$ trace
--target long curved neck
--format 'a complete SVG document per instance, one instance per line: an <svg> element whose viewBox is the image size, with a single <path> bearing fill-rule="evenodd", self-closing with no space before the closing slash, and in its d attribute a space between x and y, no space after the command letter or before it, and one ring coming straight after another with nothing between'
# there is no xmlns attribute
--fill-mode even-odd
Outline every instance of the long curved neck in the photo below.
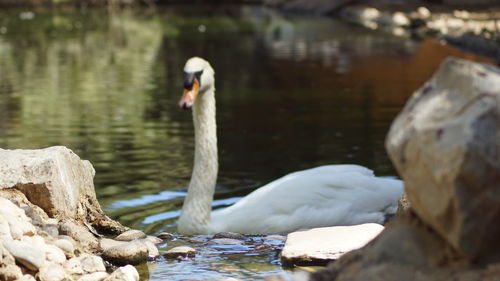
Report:
<svg viewBox="0 0 500 281"><path fill-rule="evenodd" d="M197 234L206 232L206 228L210 220L211 206L217 177L218 169L217 139L216 132L216 119L215 100L214 93L215 89L212 87L199 95L193 106L193 119L195 134L195 148L194 165L187 196L184 201L178 227L179 232L183 234Z"/></svg>

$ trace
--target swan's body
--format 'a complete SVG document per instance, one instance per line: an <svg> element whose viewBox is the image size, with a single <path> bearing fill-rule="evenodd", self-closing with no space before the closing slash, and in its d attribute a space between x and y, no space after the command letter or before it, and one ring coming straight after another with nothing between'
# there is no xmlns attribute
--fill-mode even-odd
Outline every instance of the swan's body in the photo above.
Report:
<svg viewBox="0 0 500 281"><path fill-rule="evenodd" d="M403 192L403 183L399 180L374 177L372 170L356 165L329 165L292 173L276 180L254 191L232 206L210 213L218 170L216 124L215 120L214 73L209 63L197 57L188 60L184 69L186 74L184 86L185 90L179 105L184 108L193 108L193 119L195 130L195 156L192 176L178 225L179 232L183 234L205 234L223 232L234 232L247 234L286 233L300 229L336 225L351 225L370 222L383 223L385 215L395 213L398 200Z"/></svg>

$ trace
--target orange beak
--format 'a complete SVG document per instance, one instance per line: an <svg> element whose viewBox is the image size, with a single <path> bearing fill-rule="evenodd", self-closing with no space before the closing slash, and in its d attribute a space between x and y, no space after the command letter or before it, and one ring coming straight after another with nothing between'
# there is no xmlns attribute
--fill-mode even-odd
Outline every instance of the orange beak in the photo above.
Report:
<svg viewBox="0 0 500 281"><path fill-rule="evenodd" d="M192 107L198 95L199 90L200 86L198 79L194 78L192 87L189 89L184 88L183 94L179 102L179 106L183 109L188 109Z"/></svg>

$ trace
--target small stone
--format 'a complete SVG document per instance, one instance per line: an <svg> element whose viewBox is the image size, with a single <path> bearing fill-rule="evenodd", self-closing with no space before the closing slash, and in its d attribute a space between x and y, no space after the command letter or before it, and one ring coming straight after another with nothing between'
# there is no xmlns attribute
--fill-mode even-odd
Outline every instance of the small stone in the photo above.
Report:
<svg viewBox="0 0 500 281"><path fill-rule="evenodd" d="M67 273L72 274L76 274L80 275L84 273L83 268L79 259L77 258L72 258L68 260L67 260L63 263L63 267Z"/></svg>
<svg viewBox="0 0 500 281"><path fill-rule="evenodd" d="M270 235L266 236L262 238L264 241L273 240L286 241L286 236L282 235Z"/></svg>
<svg viewBox="0 0 500 281"><path fill-rule="evenodd" d="M235 239L227 238L215 238L217 239L212 239L207 242L207 245L240 245L244 244L244 241L239 240Z"/></svg>
<svg viewBox="0 0 500 281"><path fill-rule="evenodd" d="M3 264L0 268L0 279L3 280L18 280L22 278L23 274L20 268L14 264L9 264L7 265Z"/></svg>
<svg viewBox="0 0 500 281"><path fill-rule="evenodd" d="M136 239L145 238L146 236L146 234L144 232L137 230L132 229L124 232L116 237L115 236L115 240L122 241L131 241Z"/></svg>
<svg viewBox="0 0 500 281"><path fill-rule="evenodd" d="M9 241L3 241L4 248L12 254L16 260L27 268L32 271L38 271L45 263L45 251L24 242L15 240Z"/></svg>
<svg viewBox="0 0 500 281"><path fill-rule="evenodd" d="M365 245L380 233L384 228L383 226L373 223L348 226L340 226L316 228L308 230L295 232L288 234L287 240L281 254L281 259L285 265L324 265L329 262L337 259L344 254L353 250L359 249Z"/></svg>
<svg viewBox="0 0 500 281"><path fill-rule="evenodd" d="M240 240L244 240L246 239L245 235L239 234L240 233L228 232L222 232L215 234L212 239L225 238Z"/></svg>
<svg viewBox="0 0 500 281"><path fill-rule="evenodd" d="M431 15L431 13L429 9L423 6L422 6L417 9L418 16L419 15L421 18L425 19L429 18Z"/></svg>
<svg viewBox="0 0 500 281"><path fill-rule="evenodd" d="M53 224L46 224L41 227L41 230L45 231L46 233L55 238L57 238L59 234L58 226Z"/></svg>
<svg viewBox="0 0 500 281"><path fill-rule="evenodd" d="M59 224L59 230L60 234L68 236L79 242L82 247L93 249L98 247L98 242L94 235L86 228L71 221L67 221Z"/></svg>
<svg viewBox="0 0 500 281"><path fill-rule="evenodd" d="M163 232L159 234L158 233L157 237L163 240L169 241L174 239L176 238L175 235L172 234L167 232Z"/></svg>
<svg viewBox="0 0 500 281"><path fill-rule="evenodd" d="M40 280L41 281L55 281L66 280L68 277L63 267L59 264L51 262L49 262L43 267L39 270L38 276Z"/></svg>
<svg viewBox="0 0 500 281"><path fill-rule="evenodd" d="M83 253L77 258L79 259L82 266L84 272L89 273L98 272L102 272L106 271L104 264L104 263L101 257L89 254Z"/></svg>
<svg viewBox="0 0 500 281"><path fill-rule="evenodd" d="M148 240L144 239L139 241L145 244L148 250L148 254L150 258L155 258L159 256L159 251L155 244Z"/></svg>
<svg viewBox="0 0 500 281"><path fill-rule="evenodd" d="M157 237L148 237L144 239L147 240L151 242L156 245L164 243L165 242L161 239Z"/></svg>
<svg viewBox="0 0 500 281"><path fill-rule="evenodd" d="M102 257L106 260L114 264L120 265L131 264L138 264L147 261L149 256L148 252L148 248L143 242L139 241L131 241L131 242L124 244L111 247L107 249L102 253Z"/></svg>
<svg viewBox="0 0 500 281"><path fill-rule="evenodd" d="M127 266L120 267L116 270L108 277L104 280L107 281L138 281L139 279L139 274L137 270L134 266L130 265L125 265Z"/></svg>
<svg viewBox="0 0 500 281"><path fill-rule="evenodd" d="M16 281L36 281L35 277L33 277L33 276L29 274L26 274L24 275Z"/></svg>
<svg viewBox="0 0 500 281"><path fill-rule="evenodd" d="M73 243L66 239L59 239L54 242L54 245L61 249L64 253L67 258L71 258L75 256L74 252L75 250Z"/></svg>
<svg viewBox="0 0 500 281"><path fill-rule="evenodd" d="M7 220L1 215L0 216L0 240L11 240L13 239L11 234L10 227Z"/></svg>
<svg viewBox="0 0 500 281"><path fill-rule="evenodd" d="M44 220L37 212L37 211L30 206L26 205L27 206L22 206L21 209L23 209L26 215L27 216L31 219L31 223L34 225L42 225L44 224Z"/></svg>
<svg viewBox="0 0 500 281"><path fill-rule="evenodd" d="M194 249L190 247L186 246L179 246L171 249L164 253L163 256L167 258L176 258L180 256L181 257L193 257L196 255L197 251Z"/></svg>
<svg viewBox="0 0 500 281"><path fill-rule="evenodd" d="M127 244L129 242L125 241L119 241L112 239L107 238L103 238L99 240L99 246L102 251L104 251L108 249L109 248L121 245Z"/></svg>
<svg viewBox="0 0 500 281"><path fill-rule="evenodd" d="M80 279L79 277L78 281L101 281L106 279L109 275L108 273L104 272L94 272L94 273L83 275Z"/></svg>
<svg viewBox="0 0 500 281"><path fill-rule="evenodd" d="M35 227L31 223L30 219L28 218L23 210L6 198L0 197L0 213L7 222L10 228L10 232L13 239L21 239L23 235L35 235L36 231Z"/></svg>
<svg viewBox="0 0 500 281"><path fill-rule="evenodd" d="M63 251L58 247L57 246L48 244L47 246L46 244L45 255L47 261L56 263L61 264L66 261L66 256Z"/></svg>

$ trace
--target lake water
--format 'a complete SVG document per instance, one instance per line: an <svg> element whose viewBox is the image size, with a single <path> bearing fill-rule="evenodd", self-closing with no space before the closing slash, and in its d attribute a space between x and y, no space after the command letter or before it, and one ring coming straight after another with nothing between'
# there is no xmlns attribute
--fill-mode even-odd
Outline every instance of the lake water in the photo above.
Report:
<svg viewBox="0 0 500 281"><path fill-rule="evenodd" d="M182 68L186 59L195 55L209 59L216 72L216 89L220 168L215 206L223 207L233 203L252 189L290 172L323 164L354 163L366 166L383 176L398 176L384 150L384 139L391 122L412 92L428 79L445 56L452 55L478 60L484 60L433 40L416 41L343 23L329 18L305 18L284 16L274 11L257 6L184 6L180 5L153 10L127 10L111 12L102 10L61 11L0 10L0 148L39 148L62 144L75 151L81 158L90 160L96 169L95 184L99 201L108 215L126 225L153 235L163 231L175 232L175 225L190 176L193 156L193 129L190 112L179 109L177 103L182 92ZM228 276L251 280L282 272L277 253L247 255L233 250L217 256L206 249L196 260L182 262L160 261L142 267L142 279L216 279Z"/></svg>

